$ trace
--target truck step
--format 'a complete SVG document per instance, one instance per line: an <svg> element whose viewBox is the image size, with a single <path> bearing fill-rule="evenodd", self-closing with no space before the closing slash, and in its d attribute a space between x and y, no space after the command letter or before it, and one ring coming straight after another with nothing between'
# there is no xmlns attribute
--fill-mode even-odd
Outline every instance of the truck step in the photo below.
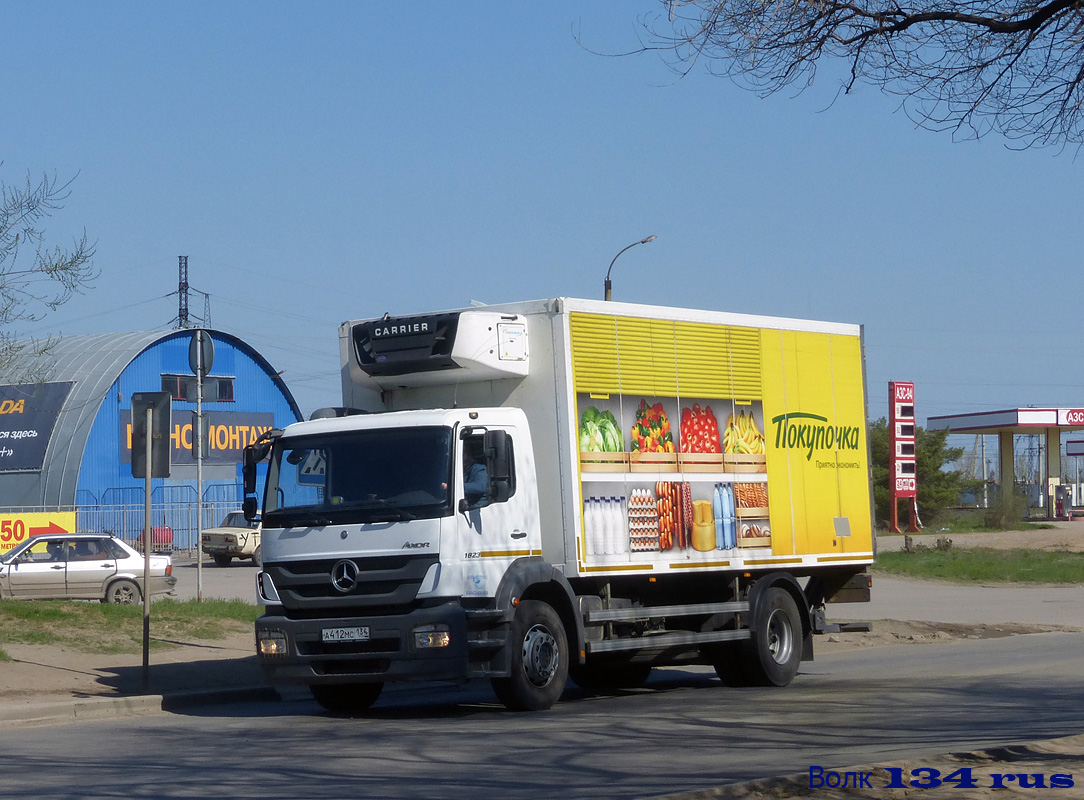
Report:
<svg viewBox="0 0 1084 800"><path fill-rule="evenodd" d="M751 635L749 629L699 632L679 632L647 636L586 642L588 653L613 652L631 650L645 650L708 643L749 639Z"/></svg>
<svg viewBox="0 0 1084 800"><path fill-rule="evenodd" d="M468 648L472 651L497 650L506 643L502 640L481 638L483 639L468 639Z"/></svg>
<svg viewBox="0 0 1084 800"><path fill-rule="evenodd" d="M465 614L470 621L502 621L506 612L500 609L466 609Z"/></svg>
<svg viewBox="0 0 1084 800"><path fill-rule="evenodd" d="M585 622L590 623L621 621L677 616L736 613L748 612L750 608L749 601L733 601L731 602L642 607L587 610Z"/></svg>

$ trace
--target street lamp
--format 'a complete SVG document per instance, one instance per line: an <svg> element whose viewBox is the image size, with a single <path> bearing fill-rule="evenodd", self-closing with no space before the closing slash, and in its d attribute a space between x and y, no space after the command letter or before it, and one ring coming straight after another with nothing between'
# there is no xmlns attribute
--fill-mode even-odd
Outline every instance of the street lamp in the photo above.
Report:
<svg viewBox="0 0 1084 800"><path fill-rule="evenodd" d="M651 235L627 246L617 253L608 268L604 284L604 301L611 301L611 286L610 273L614 263L621 254L633 247L640 244L645 244L656 239L656 235Z"/></svg>

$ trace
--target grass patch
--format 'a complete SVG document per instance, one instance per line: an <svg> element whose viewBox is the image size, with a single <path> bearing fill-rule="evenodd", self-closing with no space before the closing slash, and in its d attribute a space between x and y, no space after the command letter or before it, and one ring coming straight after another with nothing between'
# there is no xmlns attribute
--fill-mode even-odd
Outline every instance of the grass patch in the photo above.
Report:
<svg viewBox="0 0 1084 800"><path fill-rule="evenodd" d="M1084 553L1035 551L1026 549L954 548L946 550L921 550L909 553L900 551L883 552L878 554L875 567L879 572L921 578L940 579L963 583L976 582L1033 583L1068 584L1084 582Z"/></svg>
<svg viewBox="0 0 1084 800"><path fill-rule="evenodd" d="M58 645L89 653L134 653L142 650L143 622L143 605L117 605L88 602L51 600L47 601L0 601L0 644ZM153 603L151 608L150 641L152 649L175 646L177 642L218 639L233 633L251 631L254 622L261 612L260 607L238 601L206 600L202 602L165 599Z"/></svg>
<svg viewBox="0 0 1084 800"><path fill-rule="evenodd" d="M923 533L971 533L994 532L1006 530L1021 530L1019 531L1053 529L1057 526L1047 522L1035 522L1017 521L1007 527L1002 527L992 524L982 516L975 514L969 514L956 517L943 519L932 529L925 529Z"/></svg>

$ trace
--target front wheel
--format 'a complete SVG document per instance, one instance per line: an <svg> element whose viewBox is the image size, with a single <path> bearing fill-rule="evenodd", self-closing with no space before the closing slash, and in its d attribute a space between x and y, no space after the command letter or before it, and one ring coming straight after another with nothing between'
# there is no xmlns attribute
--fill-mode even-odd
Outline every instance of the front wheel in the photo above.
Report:
<svg viewBox="0 0 1084 800"><path fill-rule="evenodd" d="M336 713L357 713L367 710L375 703L381 692L384 684L380 682L374 683L314 685L310 685L310 691L316 702L326 710Z"/></svg>
<svg viewBox="0 0 1084 800"><path fill-rule="evenodd" d="M138 586L135 582L125 579L114 581L108 588L103 602L118 604L134 604L142 601L142 596Z"/></svg>
<svg viewBox="0 0 1084 800"><path fill-rule="evenodd" d="M524 600L519 603L511 627L508 646L512 648L510 662L510 675L506 678L493 678L492 684L497 697L508 709L520 711L548 709L559 699L565 687L568 673L568 649L566 633L559 617L552 607L542 601Z"/></svg>

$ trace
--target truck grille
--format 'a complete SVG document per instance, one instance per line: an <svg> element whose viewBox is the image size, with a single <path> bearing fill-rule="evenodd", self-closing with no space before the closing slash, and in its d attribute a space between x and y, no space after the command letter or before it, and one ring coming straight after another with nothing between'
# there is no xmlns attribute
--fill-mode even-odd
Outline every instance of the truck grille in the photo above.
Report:
<svg viewBox="0 0 1084 800"><path fill-rule="evenodd" d="M264 569L272 579L288 616L305 616L307 611L316 612L321 616L344 613L351 609L385 613L396 608L409 606L415 599L421 583L430 567L439 561L436 554L379 557L282 562L264 565ZM347 591L343 591L332 583L332 572L335 566L346 559L356 567L356 580Z"/></svg>

